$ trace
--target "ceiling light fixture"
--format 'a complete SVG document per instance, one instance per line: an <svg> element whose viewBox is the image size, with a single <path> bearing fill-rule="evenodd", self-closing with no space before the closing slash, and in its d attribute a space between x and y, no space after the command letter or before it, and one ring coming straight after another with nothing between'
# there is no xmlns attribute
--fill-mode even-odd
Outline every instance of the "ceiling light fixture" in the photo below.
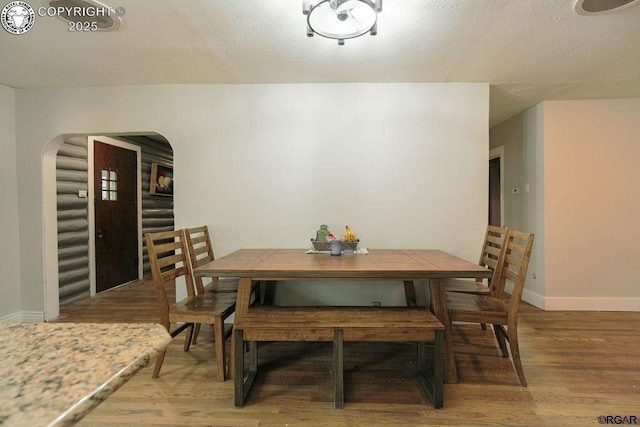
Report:
<svg viewBox="0 0 640 427"><path fill-rule="evenodd" d="M574 7L577 13L583 15L600 15L615 12L640 3L640 0L576 0Z"/></svg>
<svg viewBox="0 0 640 427"><path fill-rule="evenodd" d="M337 39L339 45L344 45L344 40L358 37L368 32L372 35L377 35L377 14L382 11L382 0L325 0L317 1L303 0L303 14L307 16L307 36L311 38L315 34L328 38Z"/></svg>

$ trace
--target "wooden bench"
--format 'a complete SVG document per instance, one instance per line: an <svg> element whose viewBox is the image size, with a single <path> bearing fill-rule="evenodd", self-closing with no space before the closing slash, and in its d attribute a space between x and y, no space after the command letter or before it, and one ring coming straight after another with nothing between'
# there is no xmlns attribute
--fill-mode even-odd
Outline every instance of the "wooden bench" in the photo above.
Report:
<svg viewBox="0 0 640 427"><path fill-rule="evenodd" d="M335 408L344 408L343 358L343 342L417 342L417 370L420 386L436 408L443 407L443 342L444 326L427 309L414 307L253 307L234 323L234 330L235 406L242 407L256 377L258 365L257 341L304 341L333 342L333 362L334 404ZM425 343L433 343L433 362L431 368L427 368ZM249 368L247 377L244 376L245 355L243 350L245 342L249 343Z"/></svg>

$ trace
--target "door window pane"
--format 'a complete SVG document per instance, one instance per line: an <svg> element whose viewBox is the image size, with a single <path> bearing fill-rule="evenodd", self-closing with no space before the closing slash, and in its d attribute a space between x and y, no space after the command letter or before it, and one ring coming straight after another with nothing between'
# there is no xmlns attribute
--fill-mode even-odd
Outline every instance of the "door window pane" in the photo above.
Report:
<svg viewBox="0 0 640 427"><path fill-rule="evenodd" d="M117 172L109 170L101 170L101 199L105 201L117 201Z"/></svg>

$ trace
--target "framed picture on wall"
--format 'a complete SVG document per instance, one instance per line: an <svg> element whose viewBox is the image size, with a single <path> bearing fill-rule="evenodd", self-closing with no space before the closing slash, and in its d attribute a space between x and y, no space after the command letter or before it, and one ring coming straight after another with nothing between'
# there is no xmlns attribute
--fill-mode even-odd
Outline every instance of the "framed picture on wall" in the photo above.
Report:
<svg viewBox="0 0 640 427"><path fill-rule="evenodd" d="M173 167L156 163L152 163L149 192L151 195L164 196L173 196Z"/></svg>

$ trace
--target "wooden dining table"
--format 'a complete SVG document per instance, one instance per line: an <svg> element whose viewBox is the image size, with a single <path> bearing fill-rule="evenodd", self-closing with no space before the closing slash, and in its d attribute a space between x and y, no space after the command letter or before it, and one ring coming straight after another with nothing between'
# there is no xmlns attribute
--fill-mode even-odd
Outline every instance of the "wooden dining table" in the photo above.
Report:
<svg viewBox="0 0 640 427"><path fill-rule="evenodd" d="M428 280L432 305L435 315L445 325L444 366L444 380L448 383L456 383L458 379L452 342L452 333L447 311L443 280L449 278L490 278L492 273L486 268L440 250L396 249L369 249L366 255L352 255L332 256L326 253L308 253L303 249L242 249L198 267L194 271L195 276L212 277L239 277L239 283L235 315L237 320L250 309L253 281L297 281L318 280L322 281L337 280L359 281L364 285L371 281L400 281L404 283L408 305L415 303L414 284ZM230 369L229 375L234 376Z"/></svg>

